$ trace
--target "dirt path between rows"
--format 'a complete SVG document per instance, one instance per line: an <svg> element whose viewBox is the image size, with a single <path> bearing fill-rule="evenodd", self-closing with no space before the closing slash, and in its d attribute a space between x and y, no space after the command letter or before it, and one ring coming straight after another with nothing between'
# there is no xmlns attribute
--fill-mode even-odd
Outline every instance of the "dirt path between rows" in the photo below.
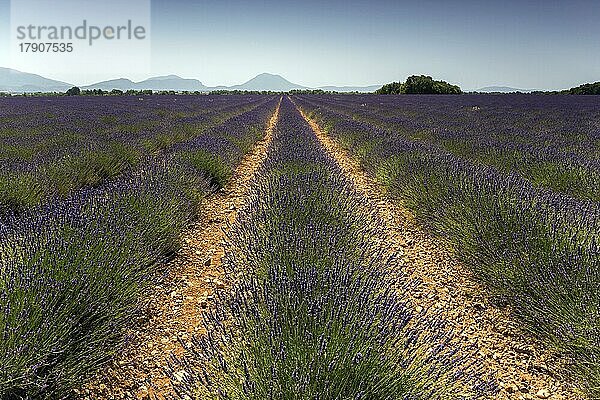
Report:
<svg viewBox="0 0 600 400"><path fill-rule="evenodd" d="M387 235L384 239L390 251L399 250L403 256L403 270L417 286L411 293L411 301L417 311L441 312L455 332L461 332L461 337L467 345L473 344L477 345L479 361L490 376L497 381L501 391L493 399L537 399L568 400L583 399L578 390L563 378L552 373L558 360L521 332L517 324L511 319L509 310L501 309L490 304L483 287L476 283L466 268L458 262L449 248L420 228L409 211L387 198L383 187L370 178L351 155L321 131L320 127L297 107L328 153L333 157L353 183L357 191L368 200L384 222Z"/></svg>
<svg viewBox="0 0 600 400"><path fill-rule="evenodd" d="M191 229L184 234L182 247L176 258L168 265L169 275L160 285L155 286L151 292L143 301L142 310L133 330L128 333L128 342L124 351L88 385L76 392L76 397L83 399L121 399L162 400L173 395L173 386L178 382L172 382L164 371L171 354L182 355L183 349L179 340L186 342L195 334L201 334L203 330L201 314L203 309L213 306L212 294L215 288L227 285L221 266L221 259L224 253L222 244L225 233L230 223L235 219L237 211L243 204L251 179L266 157L266 152L272 140L272 133L279 116L279 104L268 124L265 135L244 158L225 187L202 201L199 218Z"/></svg>

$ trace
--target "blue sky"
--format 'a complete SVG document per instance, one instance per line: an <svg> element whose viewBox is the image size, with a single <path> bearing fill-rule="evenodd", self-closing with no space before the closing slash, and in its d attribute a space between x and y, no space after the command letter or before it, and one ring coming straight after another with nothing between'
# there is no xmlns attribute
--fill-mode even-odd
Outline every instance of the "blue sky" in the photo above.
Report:
<svg viewBox="0 0 600 400"><path fill-rule="evenodd" d="M405 79L407 75L423 73L458 84L466 90L497 84L521 88L560 89L591 81L600 81L600 1L505 0L496 2L480 0L440 1L325 1L241 1L213 0L208 1L152 0L151 64L148 72L128 78L142 79L147 75L175 74L200 80L208 85L240 83L262 72L278 73L293 82L309 86L330 85L367 85ZM11 66L8 55L9 31L9 0L0 0L0 66ZM74 72L65 68L52 73L51 77L75 83L70 77Z"/></svg>

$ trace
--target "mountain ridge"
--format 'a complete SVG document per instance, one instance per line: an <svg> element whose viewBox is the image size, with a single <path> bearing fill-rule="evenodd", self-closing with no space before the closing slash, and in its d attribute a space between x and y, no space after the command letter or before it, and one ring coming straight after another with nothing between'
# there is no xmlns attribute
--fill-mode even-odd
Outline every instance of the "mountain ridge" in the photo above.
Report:
<svg viewBox="0 0 600 400"><path fill-rule="evenodd" d="M310 89L319 89L327 91L348 92L372 92L382 85L360 86L338 86L330 85L313 88L291 82L280 75L264 72L239 85L227 86L222 85L211 87L205 85L197 79L189 78L183 78L174 74L156 76L137 82L131 80L127 78L118 78L98 82L88 85L80 86L81 89L86 90L100 89L106 91L110 91L114 89L125 91L130 90L176 91L194 91L207 92L219 90L276 91L284 91ZM49 79L39 75L26 73L12 69L0 67L0 91L18 93L47 92L63 92L76 85L70 83Z"/></svg>
<svg viewBox="0 0 600 400"><path fill-rule="evenodd" d="M68 83L43 77L43 76L35 74L23 72L8 68L0 67L0 91L13 91L18 92L22 89L29 89L22 92L37 91L31 89L42 89L39 91L46 91L50 92L55 91L64 91L73 86Z"/></svg>
<svg viewBox="0 0 600 400"><path fill-rule="evenodd" d="M95 83L91 85L83 86L82 89L87 90L100 89L109 91L114 89L123 90L155 90L159 91L164 90L187 91L203 91L209 89L198 80L182 78L176 75L168 75L162 76L152 77L142 81L136 82L123 78Z"/></svg>
<svg viewBox="0 0 600 400"><path fill-rule="evenodd" d="M287 91L297 89L308 89L308 87L302 86L291 82L279 75L268 73L262 73L240 85L236 85L229 87L233 90L262 90L283 91Z"/></svg>
<svg viewBox="0 0 600 400"><path fill-rule="evenodd" d="M477 92L486 93L509 93L514 92L529 93L533 91L535 91L535 89L522 89L505 86L489 86L474 90Z"/></svg>

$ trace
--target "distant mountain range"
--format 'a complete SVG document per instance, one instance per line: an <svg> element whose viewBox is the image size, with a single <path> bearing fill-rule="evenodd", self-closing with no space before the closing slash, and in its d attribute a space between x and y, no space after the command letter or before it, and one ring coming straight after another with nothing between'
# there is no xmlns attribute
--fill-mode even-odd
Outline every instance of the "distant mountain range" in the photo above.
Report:
<svg viewBox="0 0 600 400"><path fill-rule="evenodd" d="M535 91L535 89L520 89L511 87L501 86L489 86L487 87L486 87L475 90L476 92L485 93L510 93L514 92L529 93Z"/></svg>
<svg viewBox="0 0 600 400"><path fill-rule="evenodd" d="M16 70L0 67L0 91L11 92L16 92L20 93L25 92L60 92L65 91L74 85L63 82L45 78L39 75L21 72Z"/></svg>
<svg viewBox="0 0 600 400"><path fill-rule="evenodd" d="M306 87L292 83L279 75L270 74L266 73L262 73L246 82L244 84L232 86L230 89L237 90L262 90L283 91L287 91L297 89L307 89Z"/></svg>
<svg viewBox="0 0 600 400"><path fill-rule="evenodd" d="M346 92L373 92L378 89L382 88L382 85L372 85L370 86L324 86L317 88L325 91Z"/></svg>
<svg viewBox="0 0 600 400"><path fill-rule="evenodd" d="M208 87L198 80L182 78L176 75L171 75L154 77L138 82L123 78L104 81L80 87L87 90L98 89L109 91L115 89L124 91L129 90L146 90L161 91L165 90L184 91L197 91L206 92L218 90L287 91L297 89L309 89L311 88L293 83L279 75L263 73L240 85ZM63 92L75 85L69 83L48 79L38 75L22 72L7 68L0 68L0 91L18 93L47 92ZM372 92L382 85L374 85L372 86L325 86L317 88L328 91L349 92L353 91L364 92Z"/></svg>
<svg viewBox="0 0 600 400"><path fill-rule="evenodd" d="M81 89L100 89L109 91L115 89L126 91L127 90L154 90L159 91L164 90L187 91L206 91L210 89L204 85L199 81L195 79L185 79L175 75L169 75L150 78L140 82L135 82L124 78L100 82L90 85L81 87Z"/></svg>

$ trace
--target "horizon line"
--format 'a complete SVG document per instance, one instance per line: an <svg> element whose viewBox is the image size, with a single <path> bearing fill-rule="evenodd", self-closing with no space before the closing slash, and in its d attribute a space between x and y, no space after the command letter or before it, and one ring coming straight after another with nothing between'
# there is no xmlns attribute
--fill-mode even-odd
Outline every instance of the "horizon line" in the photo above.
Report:
<svg viewBox="0 0 600 400"><path fill-rule="evenodd" d="M195 77L184 77L176 73L171 73L163 74L159 73L155 74L149 74L146 78L139 80L134 80L125 76L121 76L113 78L96 81L89 83L77 83L67 82L61 79L53 78L38 73L22 71L17 69L5 66L0 66L0 68L3 68L22 73L34 75L46 79L54 80L65 84L80 87L92 86L100 83L118 80L127 80L135 84L143 82L149 79L155 78L172 76L186 80L195 80L199 82L203 85L208 88L240 86L259 76L267 74L281 78L295 85L301 86L308 89L317 89L328 86L337 87L364 87L381 86L388 83L401 81L400 79L390 80L390 82L366 84L339 84L331 83L316 85L308 85L290 81L283 75L279 73L267 72L261 72L254 75L241 83L229 84L222 84L210 85L206 83L201 78ZM495 83L491 84L487 84L472 88L460 88L466 92L495 87L503 87L513 89L520 91L557 91L569 89L572 87L547 89L529 88L519 88L510 84L500 83ZM576 86L594 82L583 82L575 85ZM426 74L418 74L421 75L428 75Z"/></svg>

